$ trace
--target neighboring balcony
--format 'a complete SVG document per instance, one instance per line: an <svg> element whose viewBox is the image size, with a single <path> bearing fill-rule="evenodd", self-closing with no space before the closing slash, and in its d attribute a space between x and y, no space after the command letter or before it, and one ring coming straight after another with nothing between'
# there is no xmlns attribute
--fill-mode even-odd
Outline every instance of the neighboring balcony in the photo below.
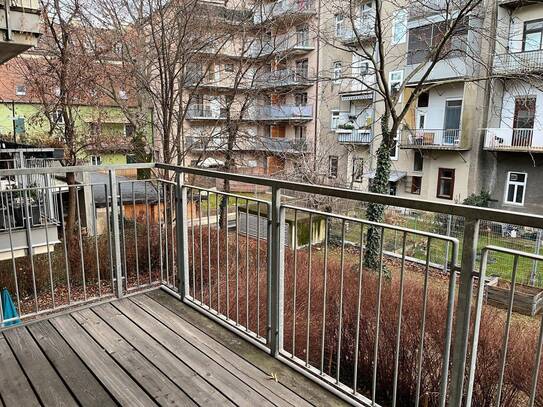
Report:
<svg viewBox="0 0 543 407"><path fill-rule="evenodd" d="M202 120L204 121L208 120L212 120L212 121L226 118L226 111L223 109L213 109L209 107L189 107L186 114L186 119L194 121Z"/></svg>
<svg viewBox="0 0 543 407"><path fill-rule="evenodd" d="M294 69L287 68L285 69L277 70L260 74L254 81L254 85L259 88L266 88L299 87L304 87L311 86L312 82L309 78L309 74L306 70L298 71Z"/></svg>
<svg viewBox="0 0 543 407"><path fill-rule="evenodd" d="M270 105L255 108L254 112L251 115L253 120L262 121L310 121L313 117L313 107L310 105L299 106L293 105Z"/></svg>
<svg viewBox="0 0 543 407"><path fill-rule="evenodd" d="M405 129L402 134L400 146L401 148L432 149L439 149L448 150L461 149L461 129Z"/></svg>
<svg viewBox="0 0 543 407"><path fill-rule="evenodd" d="M529 51L510 53L512 52L496 55L493 68L495 74L508 75L517 75L529 73L542 72L543 70L543 50L537 50L533 51Z"/></svg>
<svg viewBox="0 0 543 407"><path fill-rule="evenodd" d="M364 15L353 20L353 23L347 21L347 26L341 31L340 38L345 45L355 45L361 42L373 41L376 37L375 28L375 13L373 10L370 12L364 13Z"/></svg>
<svg viewBox="0 0 543 407"><path fill-rule="evenodd" d="M337 139L338 143L343 144L366 145L371 144L372 138L372 134L370 129L345 129L338 128L336 131Z"/></svg>
<svg viewBox="0 0 543 407"><path fill-rule="evenodd" d="M291 139L253 136L255 137L237 137L234 141L231 151L244 151L248 152L255 151L266 152L274 154L278 153L287 154L297 154L305 152L308 149L306 140L302 139ZM187 147L195 151L224 151L228 150L228 138L223 136L218 136L214 137L187 137Z"/></svg>
<svg viewBox="0 0 543 407"><path fill-rule="evenodd" d="M514 129L510 128L487 128L485 131L484 149L492 151L530 152L543 152L543 129L522 129L518 128Z"/></svg>
<svg viewBox="0 0 543 407"><path fill-rule="evenodd" d="M0 64L1 64L31 48L36 46L40 35L40 13L39 2L36 0L4 0L0 2Z"/></svg>
<svg viewBox="0 0 543 407"><path fill-rule="evenodd" d="M304 33L286 37L284 36L275 38L275 39L269 42L259 43L255 43L251 48L251 57L258 58L268 56L272 54L302 55L315 49L313 40Z"/></svg>
<svg viewBox="0 0 543 407"><path fill-rule="evenodd" d="M263 5L261 9L254 14L254 23L259 24L281 18L287 17L291 19L295 19L304 18L316 14L315 3L309 0L284 0Z"/></svg>

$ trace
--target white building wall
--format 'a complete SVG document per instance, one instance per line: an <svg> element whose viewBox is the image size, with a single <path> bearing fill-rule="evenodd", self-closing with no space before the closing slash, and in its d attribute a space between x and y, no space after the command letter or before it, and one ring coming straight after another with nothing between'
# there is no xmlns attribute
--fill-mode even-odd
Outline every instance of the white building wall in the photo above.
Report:
<svg viewBox="0 0 543 407"><path fill-rule="evenodd" d="M416 113L417 127L419 127L419 114L426 113L425 125L425 129L444 129L445 108L447 100L458 100L463 98L463 83L458 84L442 86L432 89L429 93L429 103L427 108L417 108Z"/></svg>

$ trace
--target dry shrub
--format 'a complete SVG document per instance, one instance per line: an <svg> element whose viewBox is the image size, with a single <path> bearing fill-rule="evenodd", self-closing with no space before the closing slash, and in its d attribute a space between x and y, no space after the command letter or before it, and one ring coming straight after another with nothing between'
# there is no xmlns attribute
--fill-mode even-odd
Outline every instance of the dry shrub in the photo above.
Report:
<svg viewBox="0 0 543 407"><path fill-rule="evenodd" d="M359 281L359 251L353 247L346 250L342 274L339 248L329 250L325 292L324 257L320 248L313 248L311 264L307 248L299 250L295 258L294 251L287 249L285 254L284 349L320 370L322 362L324 372L349 386L353 386L357 332L358 327L358 343L357 390L371 397L375 341L377 337L377 311L379 284L381 299L377 359L376 393L379 403L390 406L392 397L400 304L400 280L399 265L396 260L387 260L387 266L392 272L392 278L379 280L379 274L365 269ZM226 236L221 232L218 251L216 230L213 225L209 233L207 227L202 227L201 241L199 228L195 228L194 238L189 232L190 294L212 308L219 311L243 326L265 338L267 277L266 270L267 243L239 235L237 247L235 233L229 233L228 252L228 272L226 268ZM424 301L424 275L419 267L411 265L405 271L402 316L399 344L398 384L397 405L413 405L416 396ZM448 279L440 275L431 275L428 280L421 378L421 394L428 398L429 405L437 405L442 371L442 356L445 344L444 336L447 312ZM502 399L502 406L526 405L530 389L539 324L534 319L515 316L511 327ZM482 316L472 406L490 406L495 404L501 351L505 322L505 312L485 305ZM538 386L536 405L543 405L543 390ZM360 319L357 318L360 283ZM260 264L257 272L256 259L259 252ZM294 266L296 260L296 277Z"/></svg>

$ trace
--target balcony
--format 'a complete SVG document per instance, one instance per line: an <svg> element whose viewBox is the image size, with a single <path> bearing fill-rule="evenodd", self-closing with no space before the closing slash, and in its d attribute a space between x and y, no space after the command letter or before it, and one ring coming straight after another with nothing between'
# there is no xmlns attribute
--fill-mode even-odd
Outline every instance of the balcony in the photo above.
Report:
<svg viewBox="0 0 543 407"><path fill-rule="evenodd" d="M543 129L523 129L501 128L489 128L485 130L484 149L492 151L530 152L543 152Z"/></svg>
<svg viewBox="0 0 543 407"><path fill-rule="evenodd" d="M243 135L237 137L232 148L233 151L257 152L266 152L272 154L299 154L307 151L307 144L305 140L294 140L281 138L261 137L254 135L247 136ZM203 137L193 137L191 136L186 138L187 143L187 147L194 151L222 152L228 150L228 138L224 136Z"/></svg>
<svg viewBox="0 0 543 407"><path fill-rule="evenodd" d="M352 23L348 19L346 23L347 26L343 29L340 35L340 38L344 44L356 46L360 42L374 41L376 36L375 29L375 11L373 11L364 13L363 16L355 18Z"/></svg>
<svg viewBox="0 0 543 407"><path fill-rule="evenodd" d="M511 53L500 54L495 57L493 69L495 74L502 75L520 75L532 73L538 73L543 72L543 50L537 50L535 51L531 51Z"/></svg>
<svg viewBox="0 0 543 407"><path fill-rule="evenodd" d="M38 38L41 34L40 27L40 9L38 0L3 0L0 4L0 64L4 63L10 59L37 45Z"/></svg>
<svg viewBox="0 0 543 407"><path fill-rule="evenodd" d="M292 56L297 55L302 55L314 50L314 43L313 39L309 38L309 33L302 33L304 34L299 34L287 36L278 36L273 41L262 43L258 42L251 45L250 55L254 58L266 57L273 54L278 54L283 55L287 54Z"/></svg>
<svg viewBox="0 0 543 407"><path fill-rule="evenodd" d="M409 21L422 20L430 16L441 14L451 14L465 6L469 0L428 0L424 2L412 3L408 6L409 16ZM428 20L425 22L421 22L422 25L428 24Z"/></svg>
<svg viewBox="0 0 543 407"><path fill-rule="evenodd" d="M303 19L316 14L315 5L314 1L310 0L303 0L299 1L293 0L283 0L281 1L273 2L263 5L261 9L254 14L254 23L257 24L267 23L286 18L288 18L288 23L291 24L296 20Z"/></svg>
<svg viewBox="0 0 543 407"><path fill-rule="evenodd" d="M295 69L286 68L284 69L277 70L259 74L254 80L254 86L263 89L272 89L290 87L299 87L301 88L311 86L313 82L309 77L309 73L305 70L299 71Z"/></svg>
<svg viewBox="0 0 543 407"><path fill-rule="evenodd" d="M367 145L371 144L372 140L372 135L371 130L367 129L336 129L337 141L341 144Z"/></svg>
<svg viewBox="0 0 543 407"><path fill-rule="evenodd" d="M312 120L313 116L313 105L270 105L268 106L264 106L256 107L249 115L252 120L261 121L273 121L271 122L288 121L303 122Z"/></svg>
<svg viewBox="0 0 543 407"><path fill-rule="evenodd" d="M400 148L423 149L450 150L457 150L462 149L461 144L461 129L418 129L414 130L410 129L405 129L402 133Z"/></svg>
<svg viewBox="0 0 543 407"><path fill-rule="evenodd" d="M0 391L3 405L286 405L296 406L317 405L394 405L463 405L480 405L481 400L498 399L503 392L514 407L542 397L540 315L523 315L526 291L542 289L525 281L525 274L543 261L543 256L505 247L510 241L498 240L499 232L492 235L493 246L486 245L493 226L506 224L532 232L543 227L543 216L389 196L327 186L193 168L151 163L125 166L101 166L104 178L65 188L88 189L71 209L82 208L89 216L77 217L73 230L63 232L53 252L25 256L24 261L3 260L0 285L5 288L0 315ZM97 167L64 167L0 171L0 177L16 179L30 174L49 174L51 178L74 172L80 180ZM384 223L369 222L363 215L348 216L343 213L349 201L354 211L376 203L398 211ZM245 183L260 194L238 195L194 183L196 178ZM412 226L425 219L449 219L456 226L454 238L435 222L428 231ZM497 272L504 281L498 288L506 302L496 308L486 277ZM120 179L117 172L142 168L153 175L146 179ZM365 250L370 234L379 238L375 253ZM381 260L370 270L363 263L371 254ZM327 204L325 212L313 207L319 198ZM484 222L485 235L479 237L479 224Z"/></svg>
<svg viewBox="0 0 543 407"><path fill-rule="evenodd" d="M199 107L193 106L189 106L186 113L186 119L193 121L208 121L206 120L216 121L222 119L226 119L226 111L221 108L212 108L208 106L203 106Z"/></svg>

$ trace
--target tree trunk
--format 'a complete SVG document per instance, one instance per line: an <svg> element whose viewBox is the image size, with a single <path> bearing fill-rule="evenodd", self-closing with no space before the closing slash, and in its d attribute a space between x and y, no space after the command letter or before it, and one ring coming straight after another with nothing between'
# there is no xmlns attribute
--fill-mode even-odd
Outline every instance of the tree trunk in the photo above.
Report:
<svg viewBox="0 0 543 407"><path fill-rule="evenodd" d="M382 194L387 194L389 189L389 178L391 169L390 150L392 146L393 135L388 126L388 116L385 114L382 119L382 142L377 151L377 163L374 177L369 188L370 192ZM369 268L374 270L378 270L380 266L381 254L381 235L384 231L378 227L369 227L367 232L366 245L364 260L364 265ZM370 203L367 208L366 212L366 216L369 221L382 223L384 218L385 205L374 203Z"/></svg>

